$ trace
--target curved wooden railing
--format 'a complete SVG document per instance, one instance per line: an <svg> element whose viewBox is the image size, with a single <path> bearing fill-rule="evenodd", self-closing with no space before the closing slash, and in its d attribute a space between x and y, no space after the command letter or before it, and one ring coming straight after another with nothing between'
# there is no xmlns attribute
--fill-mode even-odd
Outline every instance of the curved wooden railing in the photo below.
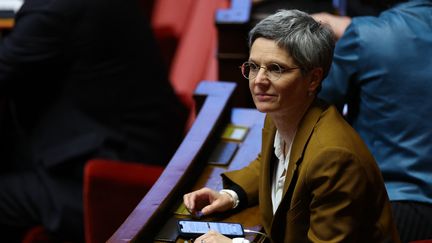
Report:
<svg viewBox="0 0 432 243"><path fill-rule="evenodd" d="M111 243L130 242L153 242L153 237L160 228L163 223L169 216L168 207L179 197L183 187L192 181L190 177L196 173L205 166L205 161L198 159L205 153L209 152L209 147L213 140L211 136L217 131L219 126L229 118L229 101L234 91L236 84L232 82L207 82L200 83L195 92L197 104L200 108L198 114L194 123L175 154L158 180L121 226L112 236L107 242Z"/></svg>

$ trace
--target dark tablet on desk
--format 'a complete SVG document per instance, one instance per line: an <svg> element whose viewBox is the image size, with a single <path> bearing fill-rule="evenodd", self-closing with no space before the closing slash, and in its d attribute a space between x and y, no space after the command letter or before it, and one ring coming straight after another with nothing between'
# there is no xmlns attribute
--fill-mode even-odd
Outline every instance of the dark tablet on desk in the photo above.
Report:
<svg viewBox="0 0 432 243"><path fill-rule="evenodd" d="M209 164L218 165L228 165L233 157L236 151L237 151L238 145L237 143L228 141L224 141L222 140L216 145L209 157L208 162Z"/></svg>
<svg viewBox="0 0 432 243"><path fill-rule="evenodd" d="M178 219L174 217L169 218L156 236L154 240L160 242L175 242L177 239L179 235L177 227L178 221Z"/></svg>

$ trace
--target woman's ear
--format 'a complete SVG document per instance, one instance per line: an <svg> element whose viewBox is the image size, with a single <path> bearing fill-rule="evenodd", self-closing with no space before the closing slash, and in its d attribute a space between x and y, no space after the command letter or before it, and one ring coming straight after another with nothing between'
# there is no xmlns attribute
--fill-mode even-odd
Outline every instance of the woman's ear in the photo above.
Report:
<svg viewBox="0 0 432 243"><path fill-rule="evenodd" d="M321 68L314 68L310 73L310 82L308 90L308 92L316 93L315 92L320 85L322 80L323 74L323 69Z"/></svg>

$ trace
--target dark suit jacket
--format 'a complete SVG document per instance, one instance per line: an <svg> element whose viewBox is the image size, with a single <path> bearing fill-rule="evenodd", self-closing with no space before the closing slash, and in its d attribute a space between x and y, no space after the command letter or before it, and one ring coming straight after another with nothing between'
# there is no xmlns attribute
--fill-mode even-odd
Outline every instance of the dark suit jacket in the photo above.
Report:
<svg viewBox="0 0 432 243"><path fill-rule="evenodd" d="M365 145L355 131L347 124L334 107L328 107L324 104L315 102L306 113L299 126L293 142L282 201L274 216L272 211L271 184L275 160L273 147L276 128L270 118L266 118L263 132L261 152L257 159L248 166L241 170L225 173L226 183L234 183L241 187L246 193L248 203L253 204L259 199L259 203L263 226L273 242L288 243L317 242L399 242L395 226L392 219L391 209L381 174L373 158Z"/></svg>
<svg viewBox="0 0 432 243"><path fill-rule="evenodd" d="M96 154L119 159L158 164L165 164L171 157L182 137L187 112L177 99L169 83L148 23L140 11L139 2L134 0L26 0L22 8L17 14L15 27L0 43L0 94L8 100L8 114L3 115L5 130L10 133L4 145L10 145L11 156L13 160L25 163L30 161L50 167L84 155Z"/></svg>

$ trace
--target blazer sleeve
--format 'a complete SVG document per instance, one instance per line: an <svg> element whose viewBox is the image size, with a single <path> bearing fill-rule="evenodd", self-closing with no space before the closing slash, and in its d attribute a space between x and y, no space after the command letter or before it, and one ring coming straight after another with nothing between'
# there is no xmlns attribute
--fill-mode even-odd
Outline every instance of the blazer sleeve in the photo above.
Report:
<svg viewBox="0 0 432 243"><path fill-rule="evenodd" d="M222 175L225 187L230 187L230 185L235 184L242 188L245 192L247 199L247 205L251 206L257 204L258 202L260 182L264 168L264 158L270 158L269 154L273 153L272 147L273 149L274 136L276 129L271 119L266 115L263 128L261 150L256 159L247 166L239 170L224 173ZM242 202L239 203L243 206Z"/></svg>
<svg viewBox="0 0 432 243"><path fill-rule="evenodd" d="M258 157L247 166L241 169L223 173L222 176L223 180L224 188L232 187L233 184L239 186L245 193L247 200L247 205L255 205L258 201L259 179L261 168L261 154L259 154ZM240 199L240 206L247 206L243 203Z"/></svg>

